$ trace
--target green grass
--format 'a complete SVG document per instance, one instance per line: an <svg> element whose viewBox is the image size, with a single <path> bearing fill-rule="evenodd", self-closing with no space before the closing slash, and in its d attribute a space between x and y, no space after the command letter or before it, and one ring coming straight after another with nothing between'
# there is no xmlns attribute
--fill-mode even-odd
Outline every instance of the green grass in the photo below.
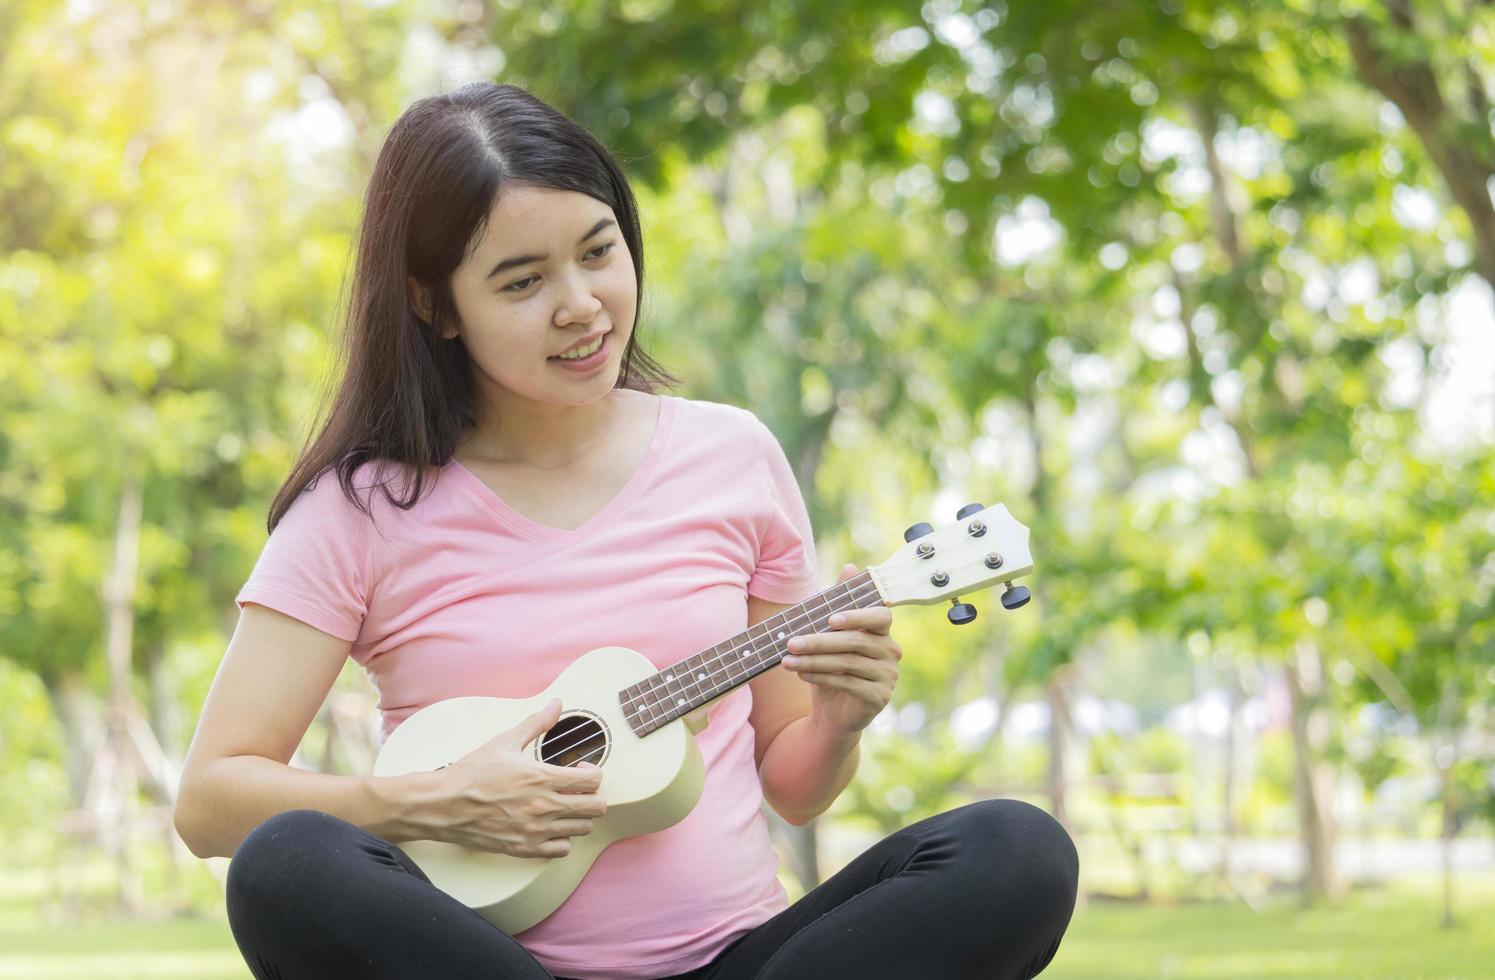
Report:
<svg viewBox="0 0 1495 980"><path fill-rule="evenodd" d="M160 921L101 921L34 929L0 928L0 977L26 978L30 980L59 980L63 978L116 978L120 980L146 980L152 978L191 980L243 980L250 977L225 921L187 919Z"/></svg>
<svg viewBox="0 0 1495 980"><path fill-rule="evenodd" d="M1303 909L1293 898L1275 899L1258 914L1240 905L1205 904L1152 906L1091 902L1078 909L1054 962L1044 978L1303 978L1346 977L1495 978L1495 878L1458 880L1455 892L1456 926L1442 929L1439 884L1434 877L1399 880L1394 886L1357 891L1340 906Z"/></svg>
<svg viewBox="0 0 1495 980"><path fill-rule="evenodd" d="M1495 977L1495 876L1458 880L1456 905L1461 917L1456 928L1442 929L1436 878L1405 879L1392 886L1356 892L1340 907L1303 909L1291 898L1275 899L1258 914L1240 905L1208 904L1148 905L1092 901L1078 909L1056 958L1044 978L1261 978L1390 977L1457 978ZM192 978L196 980L239 980L249 977L222 916L125 922L88 913L76 924L48 922L19 909L15 890L0 889L0 906L9 906L0 918L0 977L52 980L59 978Z"/></svg>

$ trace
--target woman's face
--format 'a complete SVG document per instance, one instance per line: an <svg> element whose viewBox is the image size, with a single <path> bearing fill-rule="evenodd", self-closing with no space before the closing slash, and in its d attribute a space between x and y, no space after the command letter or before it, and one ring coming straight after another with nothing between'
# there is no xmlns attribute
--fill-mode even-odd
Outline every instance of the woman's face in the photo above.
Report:
<svg viewBox="0 0 1495 980"><path fill-rule="evenodd" d="M443 327L445 337L461 336L479 372L477 381L488 399L502 405L517 399L552 404L582 405L607 395L616 384L623 353L633 330L638 287L633 260L611 207L578 191L512 186L503 191L490 213L482 237L453 275L451 285L461 324ZM553 357L585 338L606 331L603 365L584 374L565 366Z"/></svg>

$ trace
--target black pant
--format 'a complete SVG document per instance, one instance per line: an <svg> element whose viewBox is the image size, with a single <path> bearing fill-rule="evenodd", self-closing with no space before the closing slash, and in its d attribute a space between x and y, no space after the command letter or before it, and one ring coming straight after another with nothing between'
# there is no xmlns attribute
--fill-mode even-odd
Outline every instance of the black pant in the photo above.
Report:
<svg viewBox="0 0 1495 980"><path fill-rule="evenodd" d="M921 820L882 839L795 903L731 943L710 963L669 980L881 980L1033 977L1050 963L1070 919L1077 891L1078 856L1070 837L1049 814L1020 800L1002 799L977 802ZM256 978L502 978L506 980L551 980L551 976L517 941L436 887L401 849L338 818L310 809L274 815L249 834L230 863L226 902L233 935Z"/></svg>

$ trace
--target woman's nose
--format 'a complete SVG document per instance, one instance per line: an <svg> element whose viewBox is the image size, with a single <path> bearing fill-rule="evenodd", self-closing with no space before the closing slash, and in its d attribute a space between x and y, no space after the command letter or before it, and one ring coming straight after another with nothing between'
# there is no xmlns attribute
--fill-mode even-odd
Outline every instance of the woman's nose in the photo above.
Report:
<svg viewBox="0 0 1495 980"><path fill-rule="evenodd" d="M576 272L566 277L562 293L563 301L557 316L557 324L573 322L590 323L602 307L601 301L593 294L591 281L584 272Z"/></svg>

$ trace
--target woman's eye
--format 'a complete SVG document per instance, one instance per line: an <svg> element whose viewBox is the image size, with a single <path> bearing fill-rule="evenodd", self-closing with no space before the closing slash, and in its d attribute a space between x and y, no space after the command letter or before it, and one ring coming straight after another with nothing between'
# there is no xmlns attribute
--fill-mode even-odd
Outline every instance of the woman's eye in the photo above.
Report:
<svg viewBox="0 0 1495 980"><path fill-rule="evenodd" d="M587 253L587 258L602 258L615 247L616 242L609 242L598 246ZM527 288L537 277L530 276L505 286L503 291L520 292Z"/></svg>

